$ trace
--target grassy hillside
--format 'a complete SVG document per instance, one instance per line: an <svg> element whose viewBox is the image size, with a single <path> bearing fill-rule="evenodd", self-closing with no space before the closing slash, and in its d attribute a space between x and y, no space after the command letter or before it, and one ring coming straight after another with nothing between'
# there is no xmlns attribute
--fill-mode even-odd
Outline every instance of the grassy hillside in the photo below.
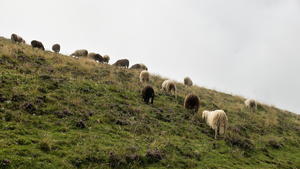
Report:
<svg viewBox="0 0 300 169"><path fill-rule="evenodd" d="M185 88L182 83L177 83L178 93L177 100L171 95L165 95L160 92L161 84L165 79L157 75L152 75L150 84L154 87L156 93L153 105L146 105L141 96L143 85L139 84L139 72L97 63L84 58L79 59L51 52L34 49L25 44L19 45L11 43L9 39L0 38L0 168L147 168L294 168L300 168L300 124L299 115L285 111L263 104L258 104L258 110L254 113L244 107L244 98L223 93L196 86ZM201 119L202 110L222 109L228 114L229 124L226 136L222 136L215 142L214 133ZM183 107L184 97L190 93L196 93L201 98L201 106L198 114L193 117Z"/></svg>

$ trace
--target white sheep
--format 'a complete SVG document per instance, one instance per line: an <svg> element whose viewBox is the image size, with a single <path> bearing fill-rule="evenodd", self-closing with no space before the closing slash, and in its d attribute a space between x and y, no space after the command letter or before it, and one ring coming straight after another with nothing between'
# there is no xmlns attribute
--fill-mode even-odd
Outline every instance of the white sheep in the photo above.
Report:
<svg viewBox="0 0 300 169"><path fill-rule="evenodd" d="M247 99L245 102L246 107L249 109L253 109L257 110L257 104L255 100L251 99Z"/></svg>
<svg viewBox="0 0 300 169"><path fill-rule="evenodd" d="M164 92L166 91L172 93L172 90L175 96L176 99L177 97L177 89L175 83L171 80L166 80L162 83L162 87L161 91Z"/></svg>
<svg viewBox="0 0 300 169"><path fill-rule="evenodd" d="M140 77L140 82L142 83L147 82L145 83L149 83L150 79L150 75L148 71L144 70L142 72L141 70Z"/></svg>
<svg viewBox="0 0 300 169"><path fill-rule="evenodd" d="M187 87L189 87L193 85L193 84L192 80L188 77L185 77L184 80L184 85Z"/></svg>
<svg viewBox="0 0 300 169"><path fill-rule="evenodd" d="M140 65L143 70L147 70L148 71L147 65L146 67L145 64L141 63L140 63Z"/></svg>
<svg viewBox="0 0 300 169"><path fill-rule="evenodd" d="M75 52L70 55L70 56L81 57L87 57L88 53L88 51L84 49L78 49L80 50L76 50Z"/></svg>
<svg viewBox="0 0 300 169"><path fill-rule="evenodd" d="M206 122L209 127L215 130L215 139L217 139L217 132L219 129L219 134L223 134L225 135L227 129L228 119L226 114L223 110L219 110L211 111L204 110L202 114L202 119L205 119Z"/></svg>

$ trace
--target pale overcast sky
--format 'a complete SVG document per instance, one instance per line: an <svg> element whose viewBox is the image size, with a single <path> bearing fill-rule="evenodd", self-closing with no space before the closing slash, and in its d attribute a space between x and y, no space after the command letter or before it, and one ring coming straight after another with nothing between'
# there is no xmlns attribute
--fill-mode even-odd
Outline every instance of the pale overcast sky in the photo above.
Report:
<svg viewBox="0 0 300 169"><path fill-rule="evenodd" d="M225 1L193 0L89 0L82 1L76 0L28 0L24 1L14 0L0 0L0 36L10 38L11 34L15 33L23 37L29 45L34 39L42 42L47 50L51 50L52 45L58 42L61 46L61 53L69 55L77 49L86 49L90 52L96 52L102 55L108 54L111 58L110 65L119 59L126 58L130 60L130 66L136 63L145 63L150 72L181 82L185 76L189 76L196 85L223 92L254 99L267 104L300 114L300 81L299 76L300 70L299 66L300 56L300 0L229 0Z"/></svg>

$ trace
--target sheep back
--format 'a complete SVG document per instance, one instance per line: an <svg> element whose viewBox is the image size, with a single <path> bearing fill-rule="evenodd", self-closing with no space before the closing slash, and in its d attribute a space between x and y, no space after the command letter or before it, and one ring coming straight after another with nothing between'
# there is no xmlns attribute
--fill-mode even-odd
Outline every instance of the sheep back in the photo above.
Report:
<svg viewBox="0 0 300 169"><path fill-rule="evenodd" d="M141 68L140 64L135 64L131 66L130 69L141 69Z"/></svg>
<svg viewBox="0 0 300 169"><path fill-rule="evenodd" d="M45 49L42 43L42 42L36 40L32 40L31 43L32 48L36 48L35 47L43 50L44 52Z"/></svg>
<svg viewBox="0 0 300 169"><path fill-rule="evenodd" d="M150 82L150 75L148 71L144 70L142 72L141 70L140 77L140 82L143 83L145 82L148 83Z"/></svg>
<svg viewBox="0 0 300 169"><path fill-rule="evenodd" d="M154 96L155 95L154 90L151 86L148 85L146 86L142 89L142 96L144 100L148 105L149 101L150 99L150 103L153 104Z"/></svg>
<svg viewBox="0 0 300 169"><path fill-rule="evenodd" d="M200 102L200 98L195 94L191 93L187 95L184 101L184 107L189 110L194 109L195 111L195 113L197 113L201 103Z"/></svg>
<svg viewBox="0 0 300 169"><path fill-rule="evenodd" d="M59 53L60 51L60 45L59 44L55 44L52 46L52 50L56 53Z"/></svg>

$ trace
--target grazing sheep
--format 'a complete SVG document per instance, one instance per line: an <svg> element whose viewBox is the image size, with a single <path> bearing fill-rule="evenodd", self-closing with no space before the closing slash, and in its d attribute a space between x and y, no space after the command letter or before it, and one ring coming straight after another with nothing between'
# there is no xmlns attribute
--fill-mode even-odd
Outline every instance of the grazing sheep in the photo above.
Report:
<svg viewBox="0 0 300 169"><path fill-rule="evenodd" d="M40 41L34 40L32 40L31 43L32 48L36 48L35 47L43 50L44 52L45 49L43 45Z"/></svg>
<svg viewBox="0 0 300 169"><path fill-rule="evenodd" d="M132 65L130 69L137 69L148 70L148 69L145 65L141 63L142 64L136 64Z"/></svg>
<svg viewBox="0 0 300 169"><path fill-rule="evenodd" d="M129 66L129 60L127 59L122 59L118 60L112 65L117 66L124 66L126 68L130 67Z"/></svg>
<svg viewBox="0 0 300 169"><path fill-rule="evenodd" d="M103 63L103 57L101 55L97 53L97 54L93 52L89 53L88 54L88 58L93 59L91 60L98 61L99 63Z"/></svg>
<svg viewBox="0 0 300 169"><path fill-rule="evenodd" d="M24 43L25 44L26 43L24 39L21 39L23 38L15 34L12 34L11 37L11 42L14 43L20 43L18 44Z"/></svg>
<svg viewBox="0 0 300 169"><path fill-rule="evenodd" d="M94 60L94 56L97 54L93 52L89 52L91 53L88 53L88 58L92 59L93 60Z"/></svg>
<svg viewBox="0 0 300 169"><path fill-rule="evenodd" d="M175 96L176 99L177 97L177 89L175 83L171 80L166 80L162 83L162 87L161 91L163 92L167 91L168 92L172 92L172 90Z"/></svg>
<svg viewBox="0 0 300 169"><path fill-rule="evenodd" d="M142 96L144 100L148 105L149 101L150 99L150 103L153 104L154 97L155 93L154 95L154 90L151 86L147 85L149 86L145 86L142 91Z"/></svg>
<svg viewBox="0 0 300 169"><path fill-rule="evenodd" d="M253 109L257 110L257 104L255 100L251 99L247 99L245 102L246 107L249 109Z"/></svg>
<svg viewBox="0 0 300 169"><path fill-rule="evenodd" d="M52 50L56 53L59 53L60 51L60 45L59 44L55 44L52 46Z"/></svg>
<svg viewBox="0 0 300 169"><path fill-rule="evenodd" d="M107 55L104 55L103 58L103 62L108 64L108 63L110 59L111 58Z"/></svg>
<svg viewBox="0 0 300 169"><path fill-rule="evenodd" d="M193 111L193 116L195 112L196 114L197 113L200 106L200 98L195 94L191 93L187 95L184 101L184 107L189 110L194 109L195 109L195 111L194 113Z"/></svg>
<svg viewBox="0 0 300 169"><path fill-rule="evenodd" d="M143 63L140 63L140 65L143 70L147 70L148 71L147 65L146 67Z"/></svg>
<svg viewBox="0 0 300 169"><path fill-rule="evenodd" d="M97 53L96 55L95 53L94 60L100 62L98 63L103 63L103 57L101 55Z"/></svg>
<svg viewBox="0 0 300 169"><path fill-rule="evenodd" d="M84 49L79 49L81 50L76 50L75 52L70 55L70 56L81 57L87 57L88 53L88 51Z"/></svg>
<svg viewBox="0 0 300 169"><path fill-rule="evenodd" d="M130 69L141 69L141 68L140 64L135 64L131 66Z"/></svg>
<svg viewBox="0 0 300 169"><path fill-rule="evenodd" d="M202 115L202 119L205 119L206 122L209 127L215 130L215 140L217 140L217 132L219 129L219 134L223 134L225 135L227 129L228 119L226 114L223 110L219 110L211 111L204 110Z"/></svg>
<svg viewBox="0 0 300 169"><path fill-rule="evenodd" d="M140 82L142 83L147 82L145 83L149 83L150 79L150 75L148 71L144 70L142 72L141 70L140 77Z"/></svg>
<svg viewBox="0 0 300 169"><path fill-rule="evenodd" d="M188 77L185 77L184 80L184 85L187 87L189 87L193 85L193 84L192 80Z"/></svg>

